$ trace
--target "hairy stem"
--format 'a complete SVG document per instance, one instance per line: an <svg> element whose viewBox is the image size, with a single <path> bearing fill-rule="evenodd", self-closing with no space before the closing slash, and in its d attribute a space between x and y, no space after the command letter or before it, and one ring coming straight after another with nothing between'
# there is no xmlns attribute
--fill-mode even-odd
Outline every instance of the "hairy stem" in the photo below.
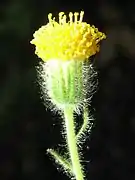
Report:
<svg viewBox="0 0 135 180"><path fill-rule="evenodd" d="M86 108L84 109L83 122L82 126L76 136L76 139L79 140L80 139L82 135L84 135L85 132L89 124L89 121L87 109Z"/></svg>
<svg viewBox="0 0 135 180"><path fill-rule="evenodd" d="M77 145L75 131L73 115L73 109L67 108L64 109L65 122L65 126L67 137L67 143L70 156L70 157L72 164L73 172L76 179L77 180L84 180L84 176L81 164L80 165L80 161Z"/></svg>
<svg viewBox="0 0 135 180"><path fill-rule="evenodd" d="M72 175L73 175L72 168L69 162L67 161L69 160L67 160L56 152L56 151L52 149L48 149L47 152L48 153L55 159L56 163L59 163L57 164L61 165L65 172L67 172Z"/></svg>

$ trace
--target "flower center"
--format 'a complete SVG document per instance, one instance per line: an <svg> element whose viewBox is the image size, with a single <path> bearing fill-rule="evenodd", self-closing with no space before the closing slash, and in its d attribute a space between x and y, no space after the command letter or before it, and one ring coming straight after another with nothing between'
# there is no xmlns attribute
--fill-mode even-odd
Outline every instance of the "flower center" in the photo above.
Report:
<svg viewBox="0 0 135 180"><path fill-rule="evenodd" d="M52 59L69 60L84 60L95 54L99 51L99 41L105 38L105 34L102 33L98 31L98 29L93 26L91 26L85 22L83 22L83 18L84 12L82 11L81 10L80 14L76 12L74 14L70 12L69 15L69 21L67 21L67 16L62 12L59 13L59 22L56 22L51 13L48 15L49 23L46 25L42 26L39 30L34 33L34 39L30 42L36 46L36 50L35 52L39 57L45 61Z"/></svg>

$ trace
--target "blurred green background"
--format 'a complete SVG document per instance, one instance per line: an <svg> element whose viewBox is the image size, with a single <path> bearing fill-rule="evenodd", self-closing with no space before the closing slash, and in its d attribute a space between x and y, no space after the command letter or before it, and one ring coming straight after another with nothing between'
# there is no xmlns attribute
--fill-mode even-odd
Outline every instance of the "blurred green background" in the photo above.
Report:
<svg viewBox="0 0 135 180"><path fill-rule="evenodd" d="M35 67L40 61L34 53L34 47L30 43L34 32L42 25L47 23L47 13L52 12L54 16L60 11L67 12L85 10L84 20L91 24L94 24L101 31L106 33L107 38L102 44L101 51L94 59L94 65L98 72L99 85L98 90L93 97L92 102L92 111L95 118L95 125L92 131L90 140L89 138L84 146L85 159L90 162L84 162L87 172L87 179L96 180L134 180L135 178L135 92L135 13L134 9L135 3L129 0L125 2L101 0L102 1L85 1L39 0L15 0L5 1L0 1L0 96L0 165L0 179L3 180L28 180L34 180L69 179L60 172L58 172L53 162L46 154L46 149L52 147L56 148L58 144L63 144L60 134L61 128L61 120L58 115L51 114L51 111L46 111L41 96L39 86L36 81L37 75ZM62 150L62 146L58 147Z"/></svg>

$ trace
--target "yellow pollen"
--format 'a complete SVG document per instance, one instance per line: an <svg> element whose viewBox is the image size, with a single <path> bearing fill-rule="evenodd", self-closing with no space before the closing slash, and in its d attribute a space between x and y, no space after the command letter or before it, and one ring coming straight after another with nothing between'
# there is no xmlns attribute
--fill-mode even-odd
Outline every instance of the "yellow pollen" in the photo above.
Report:
<svg viewBox="0 0 135 180"><path fill-rule="evenodd" d="M52 14L50 12L48 15L48 19L51 24L52 21Z"/></svg>
<svg viewBox="0 0 135 180"><path fill-rule="evenodd" d="M73 21L73 13L71 12L69 14L69 18L71 20L69 20L71 24Z"/></svg>
<svg viewBox="0 0 135 180"><path fill-rule="evenodd" d="M59 15L59 24L62 24L62 17L64 14L64 12L60 12ZM50 21L49 20L49 22L50 22Z"/></svg>
<svg viewBox="0 0 135 180"><path fill-rule="evenodd" d="M74 18L74 22L78 22L77 21L79 14L80 13L76 12L74 14L75 20Z"/></svg>
<svg viewBox="0 0 135 180"><path fill-rule="evenodd" d="M81 11L80 16L79 22L82 22L83 21L84 11Z"/></svg>
<svg viewBox="0 0 135 180"><path fill-rule="evenodd" d="M48 14L48 20L49 20L48 24L43 26L33 34L34 38L31 42L32 45L33 43L36 47L35 53L44 61L47 61L51 59L68 60L84 60L95 54L99 51L99 43L101 40L106 38L105 34L98 31L98 29L93 26L91 26L85 22L83 22L84 11L81 11L80 14L76 12L74 14L70 11L68 21L66 16L63 11L59 13L59 21L57 22L56 23L55 18L53 18L51 13Z"/></svg>

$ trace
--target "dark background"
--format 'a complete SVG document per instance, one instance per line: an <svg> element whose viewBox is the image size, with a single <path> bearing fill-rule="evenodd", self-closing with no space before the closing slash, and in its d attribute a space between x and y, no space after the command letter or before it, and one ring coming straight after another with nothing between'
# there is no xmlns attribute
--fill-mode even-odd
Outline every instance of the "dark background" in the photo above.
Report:
<svg viewBox="0 0 135 180"><path fill-rule="evenodd" d="M85 10L85 15L84 20L91 24L94 24L101 31L106 33L107 39L103 41L100 53L96 55L95 62L95 67L98 71L99 87L92 100L92 104L93 114L95 118L95 125L92 130L91 137L84 146L85 159L92 162L86 163L87 175L87 179L94 180L135 180L135 84L135 3L129 0L124 2L104 0L94 1L88 0L79 1L45 0L16 0L8 1L4 0L0 2L0 134L0 180L34 180L69 179L60 172L58 172L54 163L46 154L46 148L56 148L58 144L62 144L60 133L61 127L61 121L58 115L53 115L50 111L46 111L41 98L39 87L36 82L36 71L35 67L40 61L34 53L34 47L29 43L35 30L36 30L42 25L47 23L47 13L52 12L54 16L60 11L70 12Z"/></svg>

